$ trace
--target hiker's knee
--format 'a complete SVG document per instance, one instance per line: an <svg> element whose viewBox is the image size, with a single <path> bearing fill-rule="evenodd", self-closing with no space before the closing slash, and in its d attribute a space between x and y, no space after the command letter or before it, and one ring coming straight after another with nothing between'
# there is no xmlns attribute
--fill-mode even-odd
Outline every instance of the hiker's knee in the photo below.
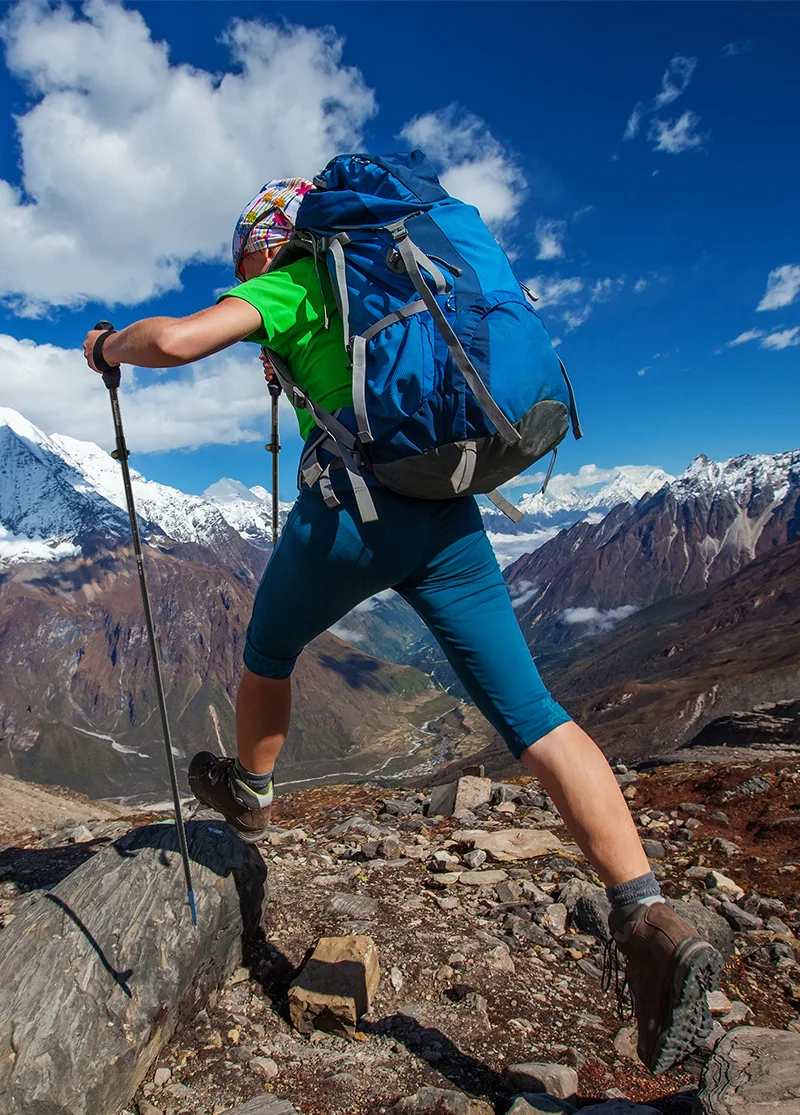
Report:
<svg viewBox="0 0 800 1115"><path fill-rule="evenodd" d="M557 728L565 724L572 723L572 719L569 715L547 691L541 698L530 702L524 724L517 725L507 731L501 731L505 742L516 759L521 759L523 755Z"/></svg>
<svg viewBox="0 0 800 1115"><path fill-rule="evenodd" d="M264 654L255 647L248 632L243 658L247 670L259 677L274 680L283 680L289 678L293 671L299 655L283 658L272 657Z"/></svg>

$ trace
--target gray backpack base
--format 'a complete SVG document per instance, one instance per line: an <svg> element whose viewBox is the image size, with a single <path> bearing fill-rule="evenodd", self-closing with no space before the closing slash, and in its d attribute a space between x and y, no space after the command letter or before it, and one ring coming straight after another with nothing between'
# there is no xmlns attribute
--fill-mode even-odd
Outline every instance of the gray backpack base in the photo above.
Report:
<svg viewBox="0 0 800 1115"><path fill-rule="evenodd" d="M544 400L534 405L514 426L520 435L520 440L512 445L496 434L480 439L452 443L387 464L371 463L370 468L379 481L398 493L416 498L434 500L451 498L455 495L496 494L495 489L553 450L562 441L569 428L569 410L563 403L552 400Z"/></svg>

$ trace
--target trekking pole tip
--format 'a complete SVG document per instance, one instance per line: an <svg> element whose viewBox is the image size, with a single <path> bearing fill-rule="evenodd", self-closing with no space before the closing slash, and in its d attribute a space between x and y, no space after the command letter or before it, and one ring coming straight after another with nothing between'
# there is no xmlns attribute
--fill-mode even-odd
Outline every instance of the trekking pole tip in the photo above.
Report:
<svg viewBox="0 0 800 1115"><path fill-rule="evenodd" d="M197 927L198 919L196 901L194 892L191 889L188 893L188 902L190 909L193 924Z"/></svg>

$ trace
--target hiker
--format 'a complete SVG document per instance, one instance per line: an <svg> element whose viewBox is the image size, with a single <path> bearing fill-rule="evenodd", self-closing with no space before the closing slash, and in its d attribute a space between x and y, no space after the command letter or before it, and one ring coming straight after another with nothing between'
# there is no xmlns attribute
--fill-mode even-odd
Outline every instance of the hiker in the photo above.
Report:
<svg viewBox="0 0 800 1115"><path fill-rule="evenodd" d="M601 750L555 701L542 682L519 625L474 497L431 499L397 494L364 468L331 467L309 406L344 415L354 408L354 376L344 341L345 327L327 268L315 255L287 255L300 204L314 187L303 179L271 180L241 214L233 239L234 274L240 283L210 307L184 318L145 319L105 338L95 363L96 330L89 333L83 348L94 371L122 363L162 368L187 364L245 339L265 347L311 400L296 413L307 448L301 460L300 492L258 588L247 633L243 676L236 699L237 759L201 752L190 761L189 782L200 802L219 812L244 840L258 841L268 825L273 795L273 769L290 727L292 670L303 648L363 600L390 587L411 605L433 633L474 702L552 798L570 832L607 887L613 940L624 955L638 1022L639 1056L652 1072L661 1072L686 1056L711 1029L705 994L721 967L721 956L664 902L617 781Z"/></svg>

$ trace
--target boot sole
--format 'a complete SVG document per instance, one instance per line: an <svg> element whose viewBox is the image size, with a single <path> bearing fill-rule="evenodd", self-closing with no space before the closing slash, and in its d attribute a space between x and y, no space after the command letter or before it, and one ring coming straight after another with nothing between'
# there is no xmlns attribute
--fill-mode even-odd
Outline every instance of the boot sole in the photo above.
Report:
<svg viewBox="0 0 800 1115"><path fill-rule="evenodd" d="M689 938L681 943L676 952L670 995L670 1025L660 1033L649 1057L640 1056L652 1073L660 1074L685 1058L711 1032L712 1022L706 999L706 992L717 987L723 966L722 956L708 942L700 938Z"/></svg>

